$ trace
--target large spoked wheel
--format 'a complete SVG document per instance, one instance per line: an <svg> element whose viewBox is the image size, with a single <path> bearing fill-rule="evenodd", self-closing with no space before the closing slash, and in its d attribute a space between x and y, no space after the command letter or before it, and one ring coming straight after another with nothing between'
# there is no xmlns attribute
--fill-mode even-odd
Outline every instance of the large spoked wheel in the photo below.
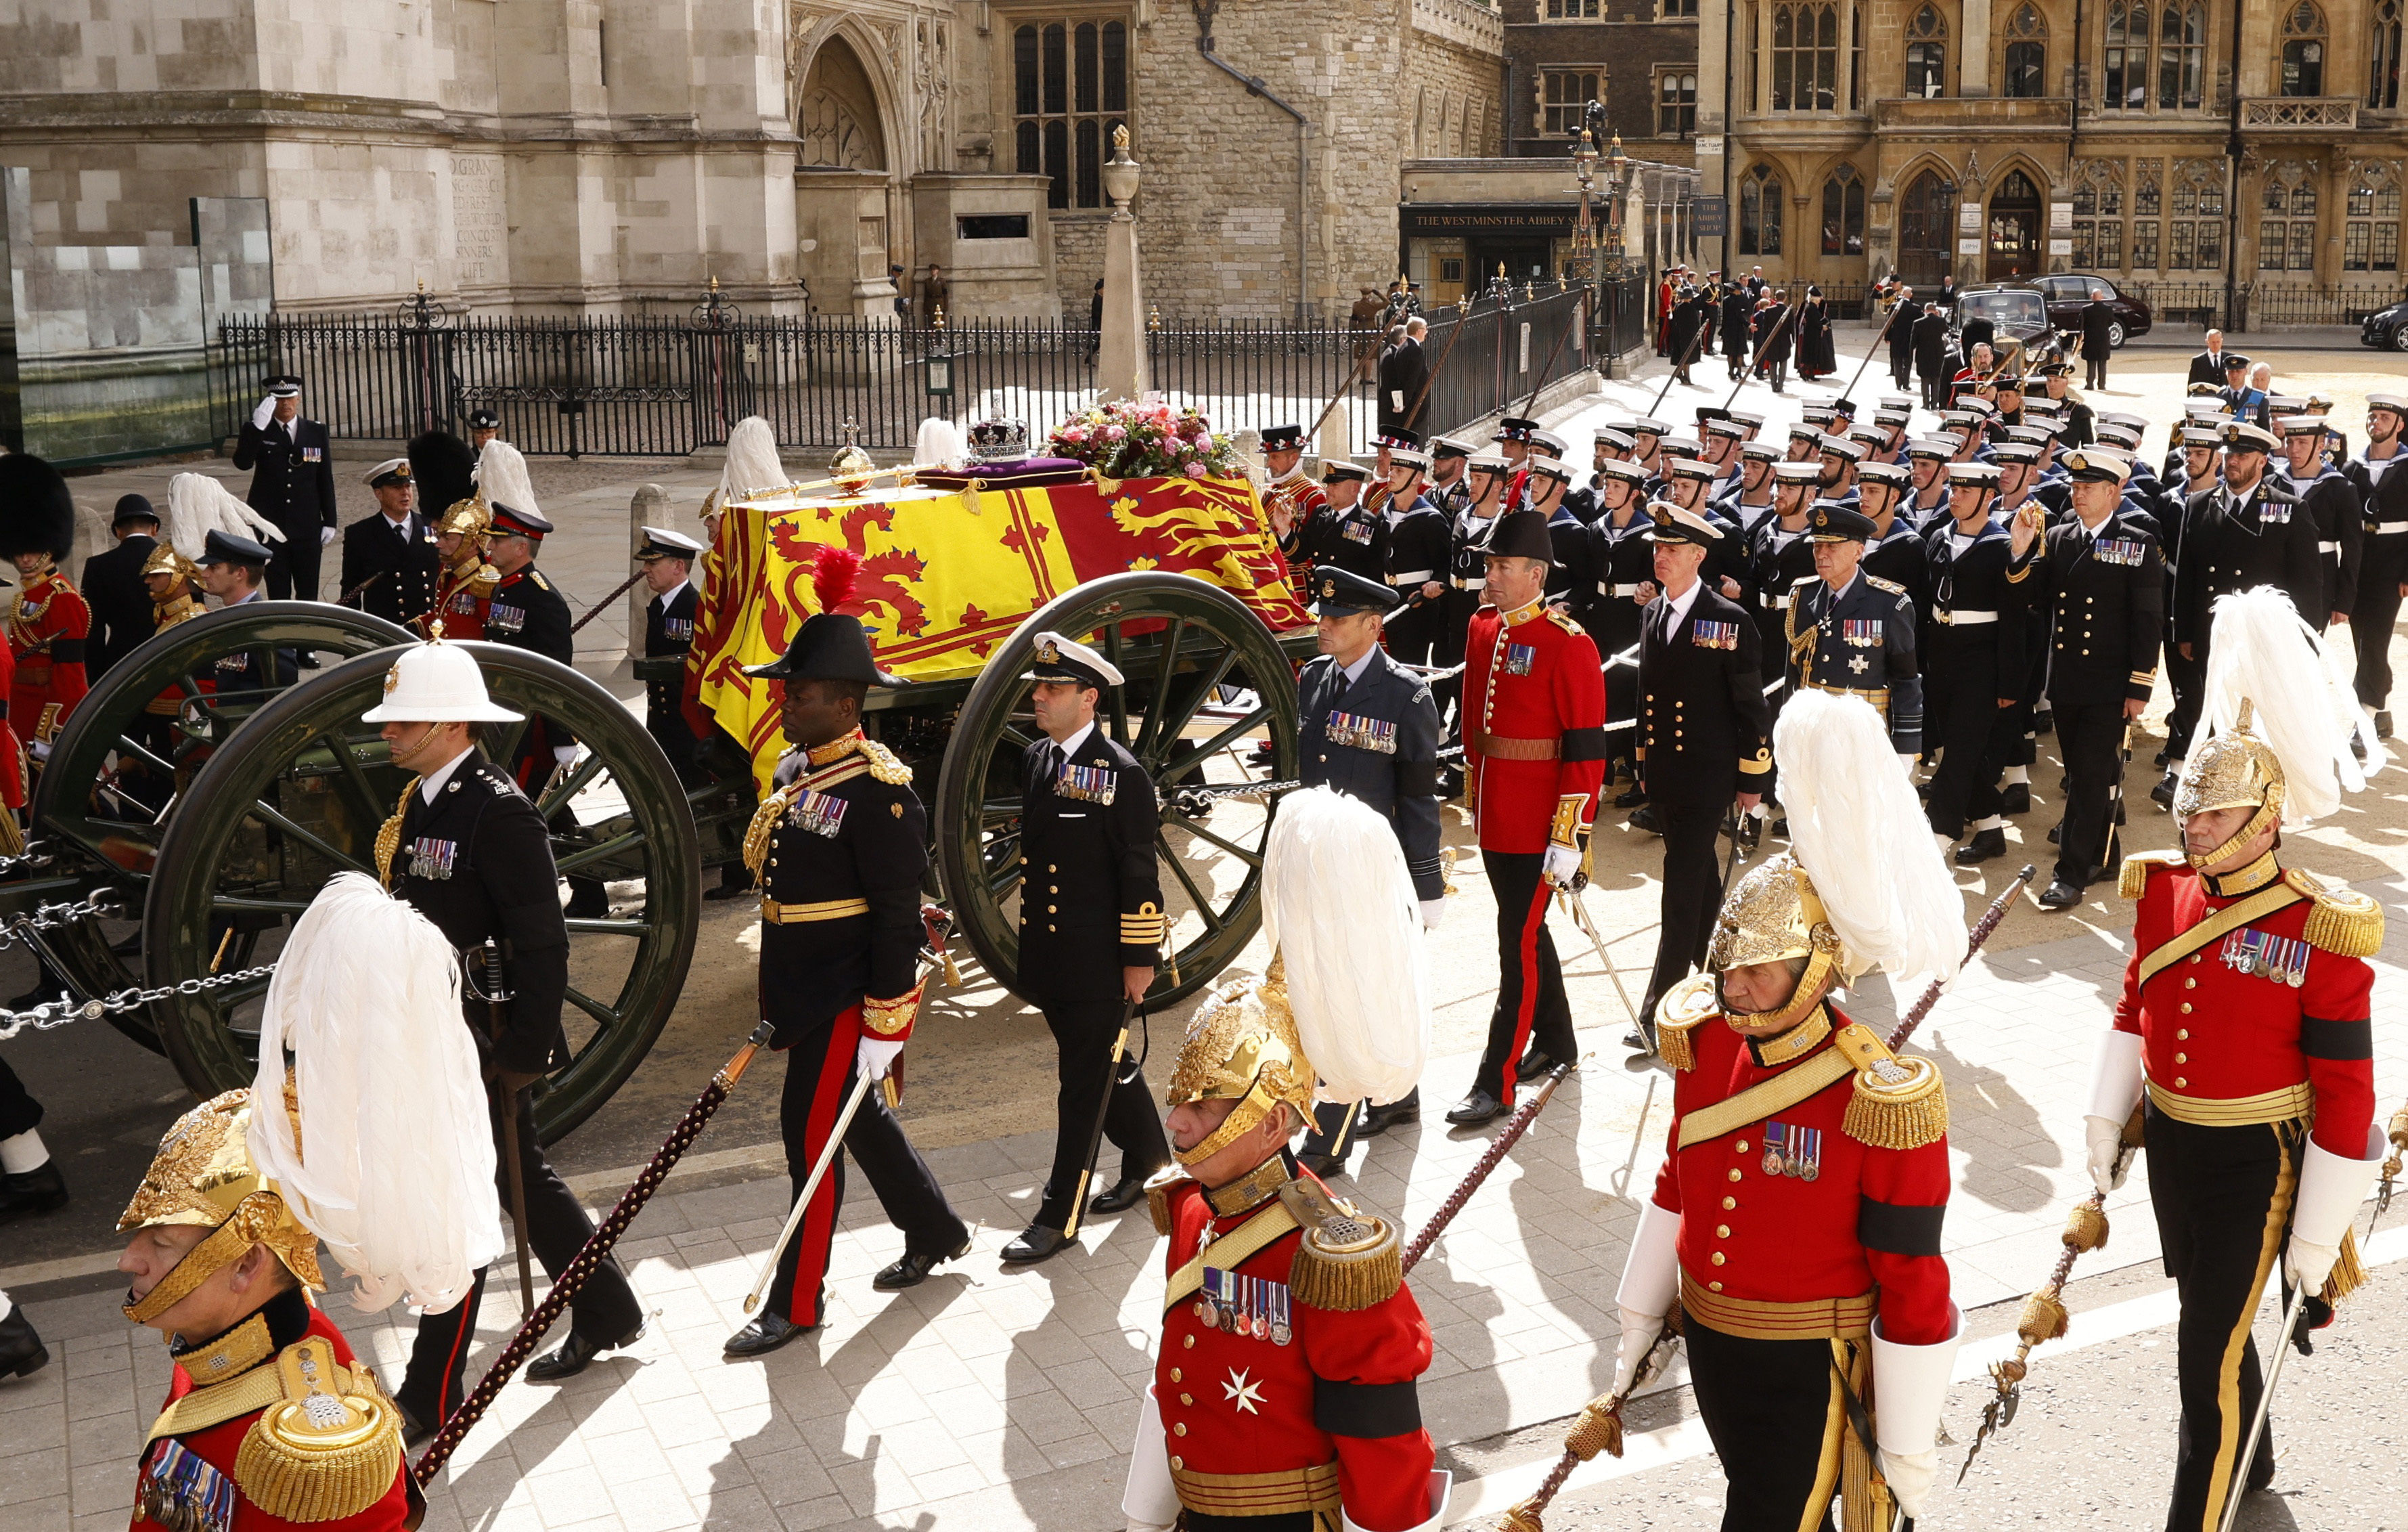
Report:
<svg viewBox="0 0 2408 1532"><path fill-rule="evenodd" d="M93 869L86 881L126 890L118 906L127 923L138 918L163 835L182 790L214 752L280 690L271 682L297 672L270 662L277 651L331 663L412 640L408 630L375 615L311 601L263 601L220 610L158 633L113 666L70 713L35 785L30 816L35 836ZM139 983L138 960L114 953L110 930L97 921L79 921L47 935L66 978L85 995L108 994ZM108 1020L128 1037L156 1052L165 1048L148 1010L109 1014ZM249 672L263 682L220 687L218 660L245 654L256 657Z"/></svg>
<svg viewBox="0 0 2408 1532"><path fill-rule="evenodd" d="M1025 750L1038 737L1025 674L1039 631L1055 631L1098 649L1127 679L1099 701L1097 725L1132 751L1153 777L1161 803L1155 841L1174 961L1158 972L1149 1004L1168 1004L1204 986L1237 956L1259 927L1261 865L1270 811L1268 803L1226 800L1192 817L1172 802L1175 788L1292 779L1297 773L1297 695L1292 663L1270 629L1232 594L1193 577L1140 571L1111 576L1079 586L1035 613L989 658L960 711L939 775L937 851L946 897L978 957L996 979L1010 987L1017 971L1021 860L1021 777ZM1268 771L1254 748L1266 736L1273 747Z"/></svg>
<svg viewBox="0 0 2408 1532"><path fill-rule="evenodd" d="M540 1137L552 1142L599 1108L639 1063L672 1011L695 949L700 874L695 831L684 791L658 746L619 701L593 681L547 658L495 643L469 643L494 701L571 731L583 747L571 771L554 782L550 750L541 750L529 790L552 825L554 855L563 876L603 881L613 907L608 918L573 919L566 1021L572 1061L536 1087L535 1113ZM375 874L374 839L412 777L393 766L377 727L359 720L380 698L393 655L364 656L294 687L261 709L196 776L167 829L146 904L148 984L158 986L266 964L318 889L339 870ZM206 1096L251 1078L265 979L154 1002L155 1020L171 1060L194 1091ZM513 762L531 724L488 726L484 750L495 762Z"/></svg>

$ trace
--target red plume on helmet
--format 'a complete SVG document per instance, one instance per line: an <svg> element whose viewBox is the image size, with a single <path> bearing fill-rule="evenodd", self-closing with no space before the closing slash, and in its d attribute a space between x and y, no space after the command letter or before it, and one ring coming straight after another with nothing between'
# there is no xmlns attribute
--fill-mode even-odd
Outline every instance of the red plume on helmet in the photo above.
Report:
<svg viewBox="0 0 2408 1532"><path fill-rule="evenodd" d="M861 555L845 548L824 545L812 565L813 590L823 612L834 613L852 600L862 561Z"/></svg>

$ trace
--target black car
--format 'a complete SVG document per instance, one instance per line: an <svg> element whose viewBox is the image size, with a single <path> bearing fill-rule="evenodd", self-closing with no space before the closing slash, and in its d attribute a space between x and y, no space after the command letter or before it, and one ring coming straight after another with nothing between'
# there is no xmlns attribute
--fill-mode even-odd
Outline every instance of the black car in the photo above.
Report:
<svg viewBox="0 0 2408 1532"><path fill-rule="evenodd" d="M2362 323L2360 343L2370 347L2408 352L2408 297L2367 315Z"/></svg>
<svg viewBox="0 0 2408 1532"><path fill-rule="evenodd" d="M2081 311L2095 294L2105 297L2113 311L2109 336L2111 348L2121 349L2130 338L2149 334L2153 321L2152 311L2143 298L2121 293L2112 279L2096 274L2073 273L2036 278L2031 284L2044 291L2051 325L2059 330L2079 335L2082 325Z"/></svg>
<svg viewBox="0 0 2408 1532"><path fill-rule="evenodd" d="M2027 354L2046 352L2057 342L2056 326L2052 325L2045 295L2028 281L1975 283L1960 290L1950 316L1950 345L1960 354L1965 350L1960 338L1967 322L1976 319L1987 320L1992 327L1994 348L2002 352L2008 341L2021 341Z"/></svg>

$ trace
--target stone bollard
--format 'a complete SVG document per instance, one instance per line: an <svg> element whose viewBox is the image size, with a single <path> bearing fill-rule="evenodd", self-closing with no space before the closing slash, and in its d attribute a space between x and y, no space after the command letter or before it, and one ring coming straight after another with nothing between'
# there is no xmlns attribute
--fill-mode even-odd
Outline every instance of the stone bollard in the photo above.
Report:
<svg viewBox="0 0 2408 1532"><path fill-rule="evenodd" d="M629 530L630 561L644 541L643 527L653 526L673 529L670 495L659 484L647 484L639 487L631 498ZM645 638L646 611L652 596L640 580L628 590L627 600L626 649L631 659L643 657Z"/></svg>

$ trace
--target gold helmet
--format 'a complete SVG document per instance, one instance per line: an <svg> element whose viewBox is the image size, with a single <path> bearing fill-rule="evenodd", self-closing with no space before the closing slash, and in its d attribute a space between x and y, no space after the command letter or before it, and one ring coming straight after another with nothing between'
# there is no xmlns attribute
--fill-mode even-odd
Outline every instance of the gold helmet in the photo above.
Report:
<svg viewBox="0 0 2408 1532"><path fill-rule="evenodd" d="M260 1172L250 1152L251 1091L236 1089L184 1112L165 1135L150 1166L117 1224L120 1233L164 1225L189 1225L212 1230L142 1299L123 1306L130 1320L145 1324L172 1308L222 1267L242 1257L253 1244L265 1245L306 1287L322 1291L325 1284L317 1258L318 1237L298 1221L276 1185ZM297 1121L298 1106L288 1077L283 1106Z"/></svg>
<svg viewBox="0 0 2408 1532"><path fill-rule="evenodd" d="M1794 1021L1809 1008L1832 968L1850 971L1842 944L1805 868L1786 852L1768 860L1742 878L1720 909L1710 941L1707 964L1716 974L1736 966L1803 958L1808 963L1785 1008L1775 1016L1785 1022ZM1770 1019L1751 1016L1744 1020Z"/></svg>
<svg viewBox="0 0 2408 1532"><path fill-rule="evenodd" d="M1249 1133L1283 1100L1295 1107L1300 1121L1310 1115L1316 1074L1304 1053L1285 992L1283 968L1276 957L1268 975L1260 981L1240 981L1225 986L1196 1012L1187 1028L1164 1100L1168 1106L1213 1099L1230 1099L1240 1103L1217 1130L1192 1149L1177 1152L1182 1164L1197 1164Z"/></svg>
<svg viewBox="0 0 2408 1532"><path fill-rule="evenodd" d="M2246 806L2258 810L2238 832L2213 852L2189 857L2195 866L2208 866L2229 856L2236 845L2244 845L2282 815L2287 787L2280 758L2252 729L2254 703L2243 697L2233 728L2215 733L2188 755L2172 809L2178 821L2202 812Z"/></svg>
<svg viewBox="0 0 2408 1532"><path fill-rule="evenodd" d="M472 540L482 538L489 532L492 521L491 513L481 500L475 499L465 499L453 502L443 513L434 528L437 534L458 534Z"/></svg>
<svg viewBox="0 0 2408 1532"><path fill-rule="evenodd" d="M191 579L198 575L198 566L179 553L170 542L161 541L149 556L139 572L145 578L156 574L170 574Z"/></svg>

